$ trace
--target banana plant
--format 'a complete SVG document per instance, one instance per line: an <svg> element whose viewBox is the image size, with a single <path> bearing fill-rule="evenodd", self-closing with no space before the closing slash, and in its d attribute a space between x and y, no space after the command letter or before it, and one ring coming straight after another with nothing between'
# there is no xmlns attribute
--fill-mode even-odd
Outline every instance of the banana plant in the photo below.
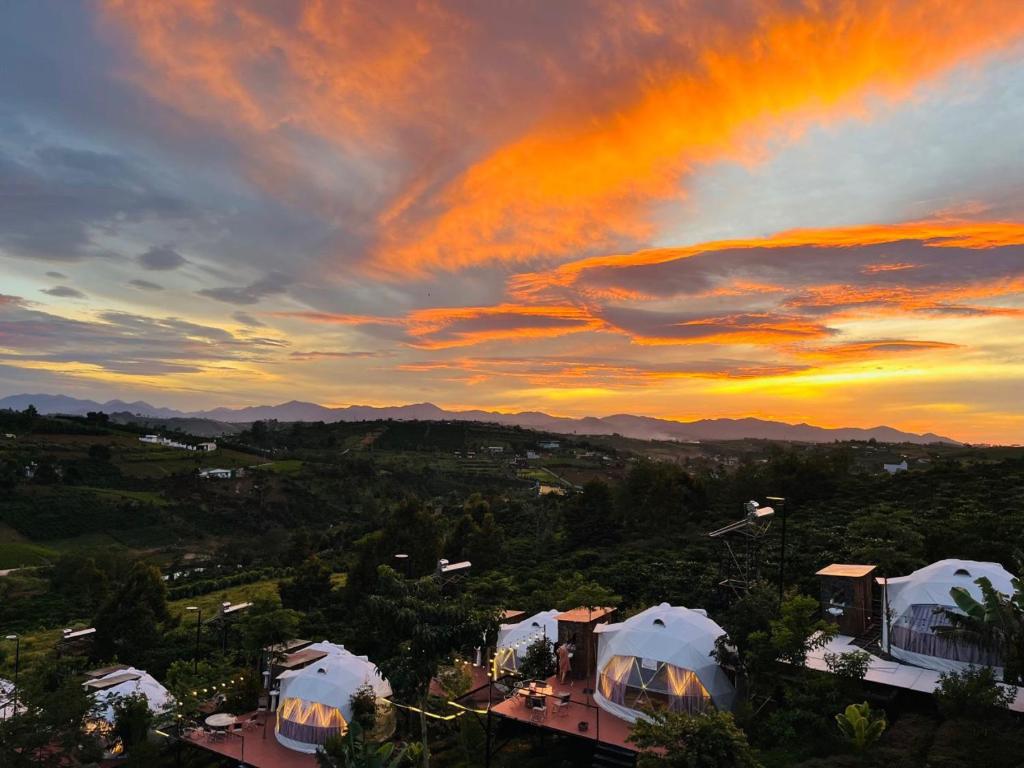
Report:
<svg viewBox="0 0 1024 768"><path fill-rule="evenodd" d="M887 726L887 722L883 714L873 712L867 702L859 704L851 704L847 706L844 712L836 715L836 720L840 730L857 752L862 752L879 738Z"/></svg>
<svg viewBox="0 0 1024 768"><path fill-rule="evenodd" d="M982 600L976 600L964 587L952 587L950 594L958 610L944 610L947 625L935 628L938 634L960 641L969 642L998 654L1004 668L1003 682L1011 684L1024 684L1024 586L1019 578L1013 579L1014 595L1007 596L995 589L988 578L982 577L975 581L982 593Z"/></svg>
<svg viewBox="0 0 1024 768"><path fill-rule="evenodd" d="M318 751L317 758L320 768L398 768L406 763L406 759L414 756L408 746L397 751L394 743L377 744L366 740L362 726L353 720L344 736L333 737Z"/></svg>

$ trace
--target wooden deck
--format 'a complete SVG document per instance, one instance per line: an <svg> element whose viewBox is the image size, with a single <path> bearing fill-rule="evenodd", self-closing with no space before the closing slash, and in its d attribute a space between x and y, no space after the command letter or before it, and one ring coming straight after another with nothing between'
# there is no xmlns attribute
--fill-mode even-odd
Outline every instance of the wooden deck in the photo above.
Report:
<svg viewBox="0 0 1024 768"><path fill-rule="evenodd" d="M574 681L572 686L560 684L554 676L546 682L557 693L569 692L571 704L563 710L554 708L554 698L546 698L546 712L540 721L534 720L534 713L526 707L521 697L514 697L495 703L491 710L493 715L506 718L535 727L601 743L627 750L637 752L636 746L626 741L632 731L632 724L613 715L597 706L592 697L582 693L583 688L594 688L594 682ZM582 723L586 724L586 730L579 730Z"/></svg>
<svg viewBox="0 0 1024 768"><path fill-rule="evenodd" d="M248 731L242 731L237 735L226 735L220 740L211 741L201 735L194 738L183 739L184 744L218 754L230 758L253 768L316 768L317 762L314 755L300 753L282 746L275 737L276 713L266 713L265 724Z"/></svg>

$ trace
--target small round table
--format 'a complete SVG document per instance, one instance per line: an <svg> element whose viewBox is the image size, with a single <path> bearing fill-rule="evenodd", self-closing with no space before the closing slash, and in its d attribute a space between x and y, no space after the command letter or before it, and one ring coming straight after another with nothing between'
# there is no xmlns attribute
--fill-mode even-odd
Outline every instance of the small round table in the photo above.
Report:
<svg viewBox="0 0 1024 768"><path fill-rule="evenodd" d="M208 716L205 720L206 725L212 728L221 729L225 729L227 728L236 722L236 716L228 713L219 713Z"/></svg>

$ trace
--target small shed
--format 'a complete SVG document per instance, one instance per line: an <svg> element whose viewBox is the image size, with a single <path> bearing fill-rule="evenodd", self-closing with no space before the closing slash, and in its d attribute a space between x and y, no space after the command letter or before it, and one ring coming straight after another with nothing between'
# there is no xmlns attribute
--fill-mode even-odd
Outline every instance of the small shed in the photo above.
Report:
<svg viewBox="0 0 1024 768"><path fill-rule="evenodd" d="M861 564L832 564L815 573L821 580L821 613L828 619L836 623L841 634L855 637L863 633L873 621L873 594L875 565Z"/></svg>
<svg viewBox="0 0 1024 768"><path fill-rule="evenodd" d="M558 626L558 644L571 643L574 648L571 663L571 675L572 679L591 680L596 672L597 656L597 643L594 629L599 625L607 623L610 616L616 611L614 607L580 607L560 613L555 616Z"/></svg>

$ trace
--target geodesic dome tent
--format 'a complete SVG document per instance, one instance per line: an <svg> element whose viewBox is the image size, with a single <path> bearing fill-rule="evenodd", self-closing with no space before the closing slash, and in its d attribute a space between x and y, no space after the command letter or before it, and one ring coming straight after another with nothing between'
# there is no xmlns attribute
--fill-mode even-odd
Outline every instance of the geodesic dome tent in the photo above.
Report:
<svg viewBox="0 0 1024 768"><path fill-rule="evenodd" d="M524 655L528 647L537 640L545 637L553 643L558 640L558 623L556 618L559 612L553 609L548 611L541 612L513 624L502 624L499 629L497 644L494 660L494 669L513 672L518 671L520 658Z"/></svg>
<svg viewBox="0 0 1024 768"><path fill-rule="evenodd" d="M146 698L151 712L158 714L166 711L174 704L174 699L166 688L147 672L131 667L113 669L108 673L90 680L83 685L94 693L94 697L98 707L97 716L109 723L113 723L115 718L114 705L117 699L139 694Z"/></svg>
<svg viewBox="0 0 1024 768"><path fill-rule="evenodd" d="M281 673L278 678L280 682L280 702L277 712L276 739L284 746L300 752L313 753L331 736L345 733L353 716L352 697L362 686L369 684L377 698L377 725L368 736L375 740L387 738L394 729L393 713L387 698L392 695L391 686L382 676L377 667L364 656L356 656L343 647L326 642L309 645L305 650L324 652L326 655L304 668Z"/></svg>
<svg viewBox="0 0 1024 768"><path fill-rule="evenodd" d="M0 722L14 716L15 710L14 694L15 692L14 685L11 681L0 678ZM17 708L17 712L24 712L24 706L19 704Z"/></svg>
<svg viewBox="0 0 1024 768"><path fill-rule="evenodd" d="M726 633L701 610L661 603L619 623L597 627L598 638L597 689L595 700L602 708L629 722L635 722L645 707L663 708L679 712L698 713L710 707L726 710L731 708L735 697L734 685L712 656L716 640Z"/></svg>
<svg viewBox="0 0 1024 768"><path fill-rule="evenodd" d="M998 563L951 559L946 559L931 564L902 577L892 578L884 581L887 621L883 622L883 645L893 657L916 666L941 671L960 671L971 665L1001 669L1002 661L993 650L940 634L939 628L950 625L945 610L958 611L950 592L955 587L962 587L975 599L982 600L982 592L975 580L985 576L999 592L1009 595L1014 593L1013 576Z"/></svg>

